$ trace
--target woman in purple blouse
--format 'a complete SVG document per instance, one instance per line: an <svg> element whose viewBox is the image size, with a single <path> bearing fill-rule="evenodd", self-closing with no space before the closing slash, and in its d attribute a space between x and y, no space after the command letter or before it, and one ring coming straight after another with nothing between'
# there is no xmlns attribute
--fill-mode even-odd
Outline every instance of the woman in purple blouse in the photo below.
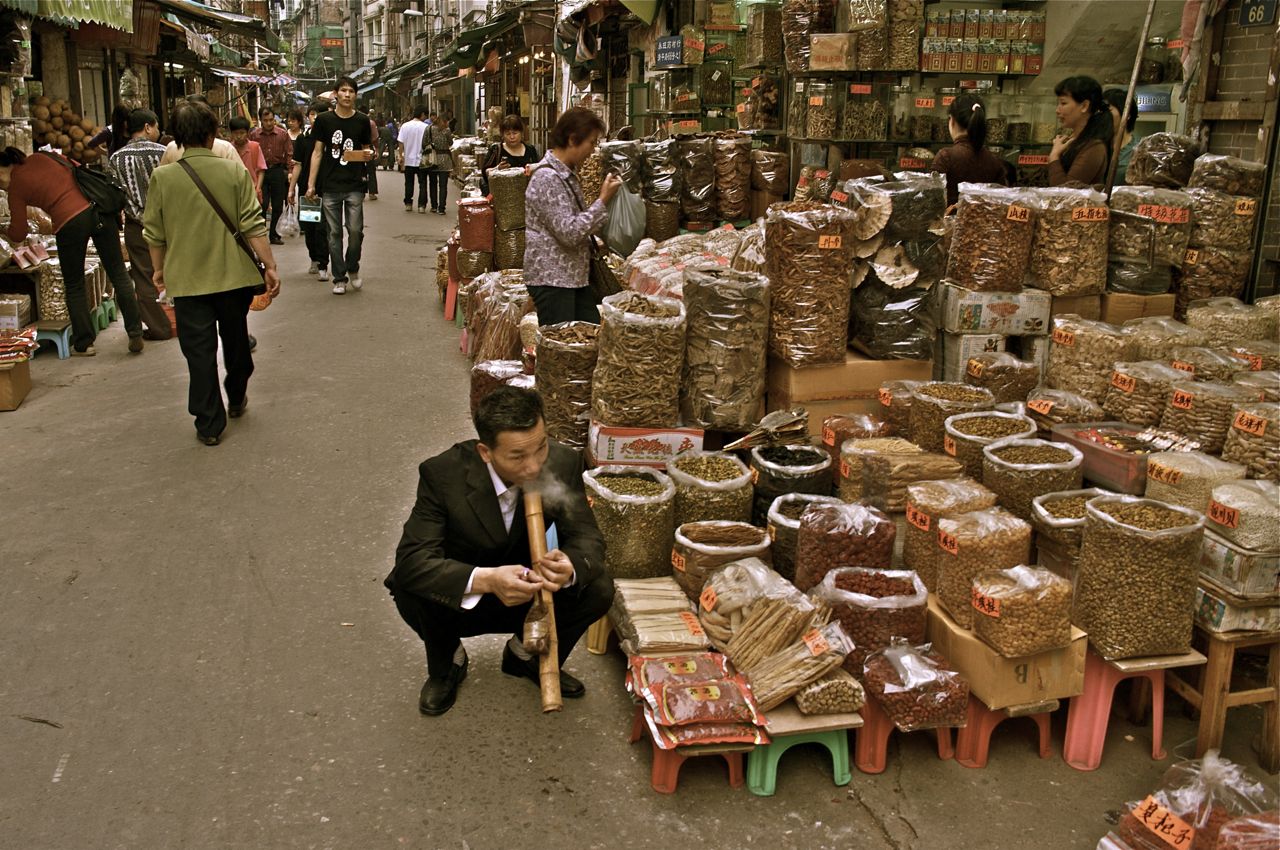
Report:
<svg viewBox="0 0 1280 850"><path fill-rule="evenodd" d="M599 198L588 207L584 203L577 170L592 152L606 128L595 112L582 108L573 108L563 113L548 136L549 150L534 171L526 191L526 247L524 259L524 282L534 301L540 325L573 321L599 322L598 308L588 280L592 236L602 230L606 220L606 206L622 183L616 175L608 174L602 185Z"/></svg>

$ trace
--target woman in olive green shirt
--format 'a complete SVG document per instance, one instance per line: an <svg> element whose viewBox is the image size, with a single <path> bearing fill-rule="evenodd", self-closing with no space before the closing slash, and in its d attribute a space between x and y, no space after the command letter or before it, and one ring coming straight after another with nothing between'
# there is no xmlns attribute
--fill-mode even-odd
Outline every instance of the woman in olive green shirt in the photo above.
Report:
<svg viewBox="0 0 1280 850"><path fill-rule="evenodd" d="M206 446L219 444L227 419L242 416L247 406L247 385L253 366L246 320L254 289L263 283L255 264L240 247L183 165L188 165L195 171L231 222L243 233L266 268L265 284L273 298L279 295L280 282L252 181L243 166L217 157L211 149L218 128L218 117L203 103L184 103L175 111L172 130L177 143L186 148L179 162L158 167L151 176L143 219L143 234L151 249L156 287L173 298L180 345L190 370L189 411L195 418L197 436ZM218 376L217 354L220 337L226 371L227 403L224 407Z"/></svg>

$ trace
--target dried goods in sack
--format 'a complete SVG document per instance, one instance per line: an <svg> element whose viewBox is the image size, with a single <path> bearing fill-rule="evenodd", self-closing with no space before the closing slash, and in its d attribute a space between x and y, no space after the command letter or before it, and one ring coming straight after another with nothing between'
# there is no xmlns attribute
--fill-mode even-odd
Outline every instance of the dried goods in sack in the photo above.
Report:
<svg viewBox="0 0 1280 850"><path fill-rule="evenodd" d="M1128 360L1129 339L1122 328L1112 324L1084 319L1075 314L1062 314L1053 318L1052 342L1046 374L1046 382L1050 387L1080 394L1099 404L1105 398L1113 363Z"/></svg>
<svg viewBox="0 0 1280 850"><path fill-rule="evenodd" d="M494 235L494 259L496 267L501 270L522 269L526 243L526 233L524 229L508 231L496 231Z"/></svg>
<svg viewBox="0 0 1280 850"><path fill-rule="evenodd" d="M681 386L681 408L686 425L735 431L748 430L755 423L764 394L770 295L768 279L761 275L717 267L713 270L686 271L683 294L687 315L686 348Z"/></svg>
<svg viewBox="0 0 1280 850"><path fill-rule="evenodd" d="M841 448L848 439L865 439L889 436L889 427L883 420L874 415L855 413L830 415L824 419L821 437L822 443L833 462L838 465Z"/></svg>
<svg viewBox="0 0 1280 850"><path fill-rule="evenodd" d="M1228 820L1219 831L1215 850L1269 850L1280 844L1280 810L1273 809L1256 815L1246 815Z"/></svg>
<svg viewBox="0 0 1280 850"><path fill-rule="evenodd" d="M1030 261L1030 286L1049 291L1056 296L1081 296L1101 293L1105 287L1107 276L1109 213L1105 194L1092 190L1063 188L1034 189L1037 204Z"/></svg>
<svg viewBox="0 0 1280 850"><path fill-rule="evenodd" d="M947 267L947 276L965 288L977 291L1020 291L1027 271L1034 229L1034 196L1024 190L993 187L985 184L962 183Z"/></svg>
<svg viewBox="0 0 1280 850"><path fill-rule="evenodd" d="M1040 383L1040 368L1034 363L1024 361L1006 352L985 352L973 356L967 361L964 378L965 383L991 392L996 404L1026 401L1028 394Z"/></svg>
<svg viewBox="0 0 1280 850"><path fill-rule="evenodd" d="M803 715L819 715L846 714L860 711L865 706L865 693L860 682L843 669L837 668L796 693L795 698L796 706Z"/></svg>
<svg viewBox="0 0 1280 850"><path fill-rule="evenodd" d="M633 292L622 292L605 298L600 307L601 319L598 362L593 378L593 413L597 420L609 426L672 428L678 420L680 376L684 352L686 315L683 303L672 299L646 296Z"/></svg>
<svg viewBox="0 0 1280 850"><path fill-rule="evenodd" d="M954 458L962 465L964 474L978 480L982 479L983 459L983 448L995 442L1012 437L1023 438L1036 436L1037 428L1036 422L1025 415L995 411L983 411L950 415L944 422L944 453Z"/></svg>
<svg viewBox="0 0 1280 850"><path fill-rule="evenodd" d="M790 167L790 158L788 153L761 149L751 151L752 172L751 177L751 188L782 197L788 192L790 185L789 171Z"/></svg>
<svg viewBox="0 0 1280 850"><path fill-rule="evenodd" d="M716 181L714 140L710 137L680 138L676 144L677 160L680 170L681 193L680 197L683 215L688 221L707 222L715 219L716 204L715 191Z"/></svg>
<svg viewBox="0 0 1280 850"><path fill-rule="evenodd" d="M680 205L678 201L668 202L658 202L645 200L646 217L645 236L659 242L678 236L679 228Z"/></svg>
<svg viewBox="0 0 1280 850"><path fill-rule="evenodd" d="M503 232L525 228L525 193L530 179L523 168L509 168L489 170L488 177L494 210L496 227Z"/></svg>
<svg viewBox="0 0 1280 850"><path fill-rule="evenodd" d="M855 288L851 299L850 338L856 341L872 358L930 360L936 341L933 289L913 286L905 289L896 289L883 283L877 274Z"/></svg>
<svg viewBox="0 0 1280 850"><path fill-rule="evenodd" d="M1196 159L1188 185L1193 188L1203 188L1223 192L1227 194L1257 198L1261 198L1266 180L1266 164L1244 160L1235 157L1212 154L1204 154Z"/></svg>
<svg viewBox="0 0 1280 850"><path fill-rule="evenodd" d="M731 266L736 271L758 274L764 274L766 267L765 233L762 221L757 221L742 230L742 236L739 244L739 248L733 259Z"/></svg>
<svg viewBox="0 0 1280 850"><path fill-rule="evenodd" d="M1187 308L1185 320L1186 324L1204 331L1213 344L1230 344L1247 340L1274 339L1278 331L1277 324L1280 314L1263 307L1246 305L1237 298L1218 297L1191 304Z"/></svg>
<svg viewBox="0 0 1280 850"><path fill-rule="evenodd" d="M694 683L733 676L733 672L722 654L714 652L699 652L680 655L653 657L639 655L628 657L625 685L630 694L647 701L656 701L656 687L669 683Z"/></svg>
<svg viewBox="0 0 1280 850"><path fill-rule="evenodd" d="M1196 512L1137 497L1121 496L1099 496L1088 502L1072 621L1089 633L1090 644L1107 660L1183 653L1190 648L1195 593L1203 534L1203 517Z"/></svg>
<svg viewBox="0 0 1280 850"><path fill-rule="evenodd" d="M1189 136L1165 132L1147 135L1135 145L1126 175L1126 182L1132 185L1154 186L1163 188L1180 189L1188 184L1201 148L1199 141Z"/></svg>
<svg viewBox="0 0 1280 850"><path fill-rule="evenodd" d="M599 198L600 189L604 178L604 157L598 147L590 153L578 170L578 176L585 204L589 205Z"/></svg>
<svg viewBox="0 0 1280 850"><path fill-rule="evenodd" d="M765 530L745 523L728 521L703 521L687 523L677 527L671 557L672 575L691 600L697 601L706 581L715 570L727 563L749 557L758 557L768 561L771 540Z"/></svg>
<svg viewBox="0 0 1280 850"><path fill-rule="evenodd" d="M887 56L884 67L891 70L914 71L919 69L919 60L921 28L917 20L892 22L888 28L888 37ZM861 38L858 44L861 48Z"/></svg>
<svg viewBox="0 0 1280 850"><path fill-rule="evenodd" d="M646 202L678 202L680 197L680 174L677 159L674 138L643 143L642 152L642 171L643 195Z"/></svg>
<svg viewBox="0 0 1280 850"><path fill-rule="evenodd" d="M456 259L459 272L464 278L475 278L487 273L492 270L493 262L493 256L490 252L458 250Z"/></svg>
<svg viewBox="0 0 1280 850"><path fill-rule="evenodd" d="M1000 507L940 517L937 523L937 596L940 603L960 627L972 628L974 612L972 606L972 581L979 573L994 569L1003 569L1027 563L1030 554L1031 528L1026 522Z"/></svg>
<svg viewBox="0 0 1280 850"><path fill-rule="evenodd" d="M1034 498L1046 493L1079 488L1082 484L1083 468L1083 453L1068 443L1055 443L1033 438L1009 438L989 445L983 449L983 484L997 494L999 504L1023 520L1029 520L1032 514L1031 503Z"/></svg>
<svg viewBox="0 0 1280 850"><path fill-rule="evenodd" d="M1145 261L1114 259L1107 263L1106 291L1111 292L1146 295L1167 293L1173 286L1173 268L1166 265L1152 263Z"/></svg>
<svg viewBox="0 0 1280 850"><path fill-rule="evenodd" d="M881 414L890 430L891 435L907 436L910 432L910 413L914 390L923 382L900 380L884 382L878 389L877 397L881 407Z"/></svg>
<svg viewBox="0 0 1280 850"><path fill-rule="evenodd" d="M796 588L807 591L821 582L833 568L848 566L860 566L875 569L889 569L897 530L893 520L879 510L860 504L843 504L837 505L816 503L810 505L801 517L796 560Z"/></svg>
<svg viewBox="0 0 1280 850"><path fill-rule="evenodd" d="M750 471L737 457L726 453L704 452L690 452L668 462L667 471L676 485L676 527L691 522L710 520L725 520L749 522L751 518L752 488Z"/></svg>
<svg viewBox="0 0 1280 850"><path fill-rule="evenodd" d="M634 194L641 195L643 188L643 150L642 143L638 141L606 141L600 143L597 149L601 155L602 179L604 174L615 174L621 179L626 188Z"/></svg>
<svg viewBox="0 0 1280 850"><path fill-rule="evenodd" d="M1117 362L1111 376L1111 381L1102 405L1104 411L1109 419L1138 425L1149 426L1157 425L1172 392L1172 384L1185 379L1186 374L1162 362L1150 361L1129 362Z"/></svg>
<svg viewBox="0 0 1280 850"><path fill-rule="evenodd" d="M682 683L666 682L656 688L657 705L653 715L660 726L675 726L708 723L748 723L763 727L765 719L757 705L751 688L741 676L724 679L711 680L701 683Z"/></svg>
<svg viewBox="0 0 1280 850"><path fill-rule="evenodd" d="M1174 269L1174 278L1176 289L1175 315L1184 316L1189 305L1200 300L1219 297L1236 297L1242 295L1253 257L1251 250L1240 251L1220 248L1204 247L1188 249L1183 263Z"/></svg>
<svg viewBox="0 0 1280 850"><path fill-rule="evenodd" d="M1249 477L1259 479L1280 480L1280 404L1275 403L1248 401L1233 405L1231 413L1231 425L1227 432L1222 449L1222 459L1247 466Z"/></svg>
<svg viewBox="0 0 1280 850"><path fill-rule="evenodd" d="M753 478L753 500L752 523L762 526L766 523L769 509L777 497L790 493L829 494L832 490L832 463L830 455L821 447L802 445L756 447L751 450L750 464Z"/></svg>
<svg viewBox="0 0 1280 850"><path fill-rule="evenodd" d="M928 590L937 590L937 565L941 550L937 547L938 521L945 516L987 509L995 505L996 495L978 482L968 477L946 480L919 481L908 486L907 492L905 532L902 551L903 561L907 568L916 572Z"/></svg>
<svg viewBox="0 0 1280 850"><path fill-rule="evenodd" d="M750 137L736 134L727 136L717 136L714 141L715 194L719 219L734 221L748 218L750 211L749 191L752 165Z"/></svg>
<svg viewBox="0 0 1280 850"><path fill-rule="evenodd" d="M523 317L535 308L526 288L521 284L502 286L486 303L487 315L483 325L483 333L476 338L476 356L480 359L517 359L521 357L522 347L520 333L520 324Z"/></svg>
<svg viewBox="0 0 1280 850"><path fill-rule="evenodd" d="M814 33L832 32L835 20L835 0L785 0L781 9L781 24L784 58L787 71L792 74L808 72L811 48L810 35Z"/></svg>
<svg viewBox="0 0 1280 850"><path fill-rule="evenodd" d="M487 252L494 252L494 211L487 198L467 198L458 202L458 212L461 250Z"/></svg>
<svg viewBox="0 0 1280 850"><path fill-rule="evenodd" d="M781 705L804 688L837 669L854 645L838 623L832 622L806 632L802 637L755 664L745 669L761 708L766 711Z"/></svg>
<svg viewBox="0 0 1280 850"><path fill-rule="evenodd" d="M1209 453L1219 453L1234 419L1233 406L1250 402L1250 393L1236 385L1218 382L1185 380L1172 384L1172 391L1161 418L1160 427L1183 435L1199 442L1202 450Z"/></svg>
<svg viewBox="0 0 1280 850"><path fill-rule="evenodd" d="M771 550L774 570L790 582L795 579L795 564L799 530L801 517L808 506L813 503L838 504L839 500L833 497L799 493L791 493L777 497L773 502L768 513L767 530L772 543Z"/></svg>
<svg viewBox="0 0 1280 850"><path fill-rule="evenodd" d="M1214 488L1206 514L1206 528L1243 548L1258 551L1275 551L1280 537L1280 487L1275 482L1266 480L1253 480L1221 484Z"/></svg>
<svg viewBox="0 0 1280 850"><path fill-rule="evenodd" d="M1242 368L1252 371L1272 371L1280 369L1280 341L1269 340L1248 340L1231 342L1227 349L1231 356L1240 362Z"/></svg>
<svg viewBox="0 0 1280 850"><path fill-rule="evenodd" d="M670 575L670 555L674 534L674 507L675 487L667 476L656 470L619 466L602 466L583 472L583 479L589 504L606 545L606 567L613 578L646 578Z"/></svg>
<svg viewBox="0 0 1280 850"><path fill-rule="evenodd" d="M985 389L954 382L933 381L924 383L914 389L910 413L910 440L927 451L943 451L945 443L945 422L948 417L960 413L988 410L994 409L995 401L991 392Z"/></svg>
<svg viewBox="0 0 1280 850"><path fill-rule="evenodd" d="M907 732L943 727L962 727L966 725L969 696L969 685L928 643L913 647L905 641L895 641L891 646L872 654L863 667L863 681L868 697L875 700L898 730Z"/></svg>
<svg viewBox="0 0 1280 850"><path fill-rule="evenodd" d="M1257 371L1236 372L1232 377L1232 383L1238 385L1255 394L1258 401L1280 402L1280 371L1273 370Z"/></svg>
<svg viewBox="0 0 1280 850"><path fill-rule="evenodd" d="M523 372L523 363L519 360L477 360L470 371L470 411L473 416L480 401L492 391L507 381Z"/></svg>
<svg viewBox="0 0 1280 850"><path fill-rule="evenodd" d="M850 439L841 444L836 490L836 494L843 502L856 502L863 498L865 479L865 461L868 456L876 453L900 456L911 454L921 454L925 451L916 444L899 437Z"/></svg>
<svg viewBox="0 0 1280 850"><path fill-rule="evenodd" d="M1205 332L1168 317L1143 317L1126 321L1121 327L1129 338L1132 357L1138 360L1151 360L1170 361L1172 349L1181 346L1204 346L1207 342L1208 338Z"/></svg>
<svg viewBox="0 0 1280 850"><path fill-rule="evenodd" d="M1114 188L1110 200L1112 213L1109 237L1109 251L1112 256L1171 266L1180 265L1184 258L1190 235L1192 198L1183 191L1131 185Z"/></svg>
<svg viewBox="0 0 1280 850"><path fill-rule="evenodd" d="M1044 494L1033 499L1031 525L1034 531L1040 566L1047 568L1074 585L1077 577L1080 551L1086 519L1085 503L1096 496L1109 495L1109 491L1098 488L1089 488Z"/></svg>
<svg viewBox="0 0 1280 850"><path fill-rule="evenodd" d="M700 597L698 611L700 622L715 646L725 651L739 670L745 670L796 640L807 631L826 622L829 612L817 604L771 570L757 558L745 558L729 563L711 574Z"/></svg>
<svg viewBox="0 0 1280 850"><path fill-rule="evenodd" d="M1251 245L1256 216L1256 201L1250 198L1230 195L1209 189L1186 189L1186 193L1192 200L1192 228L1189 245L1200 247L1214 247L1238 249Z"/></svg>
<svg viewBox="0 0 1280 850"><path fill-rule="evenodd" d="M981 573L973 581L974 632L1005 658L1018 658L1068 646L1071 642L1072 584L1048 570L1021 565L1007 569Z"/></svg>
<svg viewBox="0 0 1280 850"><path fill-rule="evenodd" d="M545 428L552 439L574 448L581 448L586 445L591 407L592 379L598 359L597 337L599 326L585 322L569 322L542 327L536 349L535 372L538 388L543 400Z"/></svg>
<svg viewBox="0 0 1280 850"><path fill-rule="evenodd" d="M1145 497L1171 505L1178 505L1206 514L1214 488L1220 484L1245 479L1246 469L1244 465L1223 460L1198 451L1182 452L1151 453L1147 458Z"/></svg>
<svg viewBox="0 0 1280 850"><path fill-rule="evenodd" d="M777 6L751 5L749 9L747 36L747 65L779 65L783 60L783 38L781 10Z"/></svg>
<svg viewBox="0 0 1280 850"><path fill-rule="evenodd" d="M918 575L912 571L892 570L879 570L851 567L831 570L821 583L810 591L810 596L825 603L831 610L833 620L841 624L855 646L844 661L844 669L856 675L860 674L867 655L890 645L894 638L904 639L914 644L922 643L925 639L928 604L928 592Z"/></svg>
<svg viewBox="0 0 1280 850"><path fill-rule="evenodd" d="M1198 381L1228 382L1241 366L1240 362L1224 350L1198 346L1179 346L1169 350L1167 354L1168 360L1173 368L1183 373L1182 379L1190 377Z"/></svg>

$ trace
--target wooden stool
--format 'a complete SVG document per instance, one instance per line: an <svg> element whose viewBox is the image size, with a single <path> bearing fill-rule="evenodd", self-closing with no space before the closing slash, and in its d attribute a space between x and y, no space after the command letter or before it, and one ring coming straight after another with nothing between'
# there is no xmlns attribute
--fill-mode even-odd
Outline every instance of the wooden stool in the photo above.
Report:
<svg viewBox="0 0 1280 850"><path fill-rule="evenodd" d="M752 750L753 745L731 744L684 746L669 750L661 749L650 737L653 760L651 775L651 785L657 793L672 794L677 790L679 773L684 762L689 758L718 755L724 758L727 766L730 786L737 789L745 784L743 754ZM633 744L646 736L642 705L637 704L628 741Z"/></svg>
<svg viewBox="0 0 1280 850"><path fill-rule="evenodd" d="M890 735L897 728L873 698L868 697L866 704L861 712L864 724L857 734L855 757L855 763L860 771L871 774L878 774L885 770L887 758L887 745ZM954 755L950 727L936 728L938 758L944 760L951 759Z"/></svg>
<svg viewBox="0 0 1280 850"><path fill-rule="evenodd" d="M995 727L1008 718L1029 717L1037 724L1039 736L1039 754L1042 759L1049 758L1052 752L1050 726L1050 715L1061 706L1057 699L1030 705L1012 706L999 710L990 709L978 698L971 695L968 709L966 726L958 730L956 746L956 761L967 768L983 768L987 765L990 739Z"/></svg>
<svg viewBox="0 0 1280 850"><path fill-rule="evenodd" d="M1069 766L1086 772L1096 769L1100 763L1116 685L1125 679L1143 677L1150 680L1152 687L1152 758L1158 760L1166 757L1162 746L1163 724L1163 693L1166 669L1205 664L1205 656L1193 650L1185 654L1106 661L1090 647L1086 654L1084 692L1070 700L1063 755Z"/></svg>
<svg viewBox="0 0 1280 850"><path fill-rule="evenodd" d="M71 351L71 341L70 337L71 331L70 321L66 319L59 320L42 320L35 323L37 330L37 342L50 341L54 343L59 359L69 359Z"/></svg>
<svg viewBox="0 0 1280 850"><path fill-rule="evenodd" d="M1228 709L1250 704L1264 704L1260 764L1267 771L1273 773L1280 771L1280 632L1241 632L1214 633L1197 624L1195 630L1207 640L1207 662L1201 672L1200 687L1194 687L1180 675L1171 672L1165 682L1173 692L1201 711L1194 758L1201 758L1206 751L1221 746ZM1242 691L1231 691L1231 676L1237 649L1268 647L1267 687Z"/></svg>
<svg viewBox="0 0 1280 850"><path fill-rule="evenodd" d="M607 614L598 620L589 627L586 637L586 646L589 653L595 655L603 655L607 653L612 630L612 624Z"/></svg>
<svg viewBox="0 0 1280 850"><path fill-rule="evenodd" d="M783 754L790 748L799 744L812 743L823 745L830 751L833 761L833 782L837 785L846 785L851 781L848 730L861 727L864 721L858 713L806 716L801 713L792 701L769 711L767 729L772 743L756 746L749 754L747 764L747 784L750 791L757 796L770 796L775 794L777 766Z"/></svg>

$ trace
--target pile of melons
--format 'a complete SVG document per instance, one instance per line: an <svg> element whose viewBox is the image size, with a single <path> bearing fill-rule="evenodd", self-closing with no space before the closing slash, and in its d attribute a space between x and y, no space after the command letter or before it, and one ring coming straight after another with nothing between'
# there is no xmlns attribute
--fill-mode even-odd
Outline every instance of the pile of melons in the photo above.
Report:
<svg viewBox="0 0 1280 850"><path fill-rule="evenodd" d="M43 145L48 144L68 157L84 163L93 163L101 157L101 151L96 148L89 148L87 144L99 130L91 119L79 117L65 100L40 96L32 101L31 115L34 145L38 148Z"/></svg>

